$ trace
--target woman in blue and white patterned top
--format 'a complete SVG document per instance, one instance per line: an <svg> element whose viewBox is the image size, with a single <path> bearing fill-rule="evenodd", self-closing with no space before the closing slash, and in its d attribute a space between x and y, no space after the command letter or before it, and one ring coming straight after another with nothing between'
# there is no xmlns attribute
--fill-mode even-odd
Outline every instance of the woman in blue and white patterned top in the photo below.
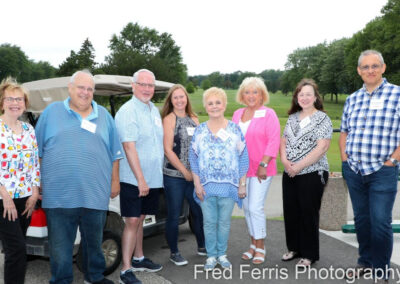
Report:
<svg viewBox="0 0 400 284"><path fill-rule="evenodd" d="M189 158L195 186L195 199L199 201L203 214L204 231L206 248L208 257L204 269L212 271L218 262L222 268L230 268L231 264L227 258L226 253L229 236L231 215L236 201L240 207L242 200L246 195L246 175L249 163L245 140L238 125L224 118L224 113L227 103L226 93L222 89L213 87L205 91L203 95L203 104L209 116L209 120L199 125L195 130L189 152Z"/></svg>

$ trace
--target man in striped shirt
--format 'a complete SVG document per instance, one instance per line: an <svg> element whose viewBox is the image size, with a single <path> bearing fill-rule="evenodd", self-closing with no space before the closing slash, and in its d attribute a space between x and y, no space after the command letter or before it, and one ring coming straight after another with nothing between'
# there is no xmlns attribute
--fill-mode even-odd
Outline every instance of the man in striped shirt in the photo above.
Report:
<svg viewBox="0 0 400 284"><path fill-rule="evenodd" d="M122 148L113 119L106 109L96 104L93 98L95 85L93 76L85 71L78 71L72 76L68 86L69 96L64 102L56 102L48 106L41 115L36 127L36 132L42 169L42 181L43 199L42 206L46 212L48 229L51 272L50 284L68 284L73 282L72 263L73 247L77 232L78 225L81 235L81 243L83 251L83 263L85 283L108 284L114 283L104 277L105 262L101 247L104 227L110 197L114 197L119 194L119 159L123 158Z"/></svg>
<svg viewBox="0 0 400 284"><path fill-rule="evenodd" d="M363 87L348 97L344 106L339 143L341 154L343 175L347 183L352 203L359 250L358 267L354 276L360 276L373 267L376 278L386 282L389 276L386 272L390 265L393 243L393 234L391 226L392 216L392 211L397 191L398 165L400 158L400 90L398 86L391 84L382 76L386 67L382 55L374 50L368 50L361 53L358 62L357 70L364 83Z"/></svg>

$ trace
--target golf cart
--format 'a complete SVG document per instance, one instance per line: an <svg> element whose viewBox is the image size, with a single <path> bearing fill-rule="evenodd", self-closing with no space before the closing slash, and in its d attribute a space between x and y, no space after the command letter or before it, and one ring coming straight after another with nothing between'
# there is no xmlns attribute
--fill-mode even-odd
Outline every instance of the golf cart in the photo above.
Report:
<svg viewBox="0 0 400 284"><path fill-rule="evenodd" d="M71 77L61 77L59 78L47 79L25 83L23 86L29 91L30 105L27 110L25 119L29 121L34 126L38 118L45 107L55 101L65 100L68 96L68 84ZM121 236L124 226L124 219L120 216L119 195L116 198L110 199L106 222L103 232L103 242L102 247L106 262L105 276L111 273L119 266L122 257L121 244ZM126 76L108 75L95 75L95 99L100 97L109 97L109 109L113 117L116 111L115 106L116 98L124 96L132 96L131 77ZM37 207L33 213L31 222L27 232L27 255L32 255L49 257L46 216L44 211L40 206L39 201ZM144 236L148 236L157 232L164 230L167 213L164 191L160 192L159 210L158 214L154 216L147 216L144 225ZM78 230L74 246L74 255L79 269L82 270L82 260L80 244L80 234ZM173 84L161 81L156 81L155 93L159 93L166 92ZM188 219L189 215L189 205L185 202L182 208L179 224L185 223Z"/></svg>

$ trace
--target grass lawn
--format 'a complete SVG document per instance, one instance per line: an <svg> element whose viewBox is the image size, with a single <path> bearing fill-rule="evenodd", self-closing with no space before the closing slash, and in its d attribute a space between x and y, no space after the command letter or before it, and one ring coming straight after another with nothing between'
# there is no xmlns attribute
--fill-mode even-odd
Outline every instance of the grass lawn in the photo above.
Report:
<svg viewBox="0 0 400 284"><path fill-rule="evenodd" d="M287 95L278 92L276 93L270 94L270 102L267 106L275 110L279 119L281 127L281 132L282 132L286 123L288 116L287 112L291 102L291 94ZM331 118L334 128L339 128L340 126L342 112L344 103L347 96L345 95L339 95L338 104L330 101L330 97L328 94L325 98L324 107L329 117ZM339 137L339 133L333 133L331 144L328 153L328 158L330 167L330 171L341 171L341 165L338 142ZM203 106L202 99L203 90L199 89L194 93L190 95L190 100L195 112L198 114L200 122L207 121L208 117ZM243 106L237 103L235 99L236 95L236 90L227 90L228 100L227 108L225 112L225 116L227 119L231 119L234 111ZM278 168L279 172L283 172L283 166L278 160ZM163 103L159 103L158 106L162 106Z"/></svg>

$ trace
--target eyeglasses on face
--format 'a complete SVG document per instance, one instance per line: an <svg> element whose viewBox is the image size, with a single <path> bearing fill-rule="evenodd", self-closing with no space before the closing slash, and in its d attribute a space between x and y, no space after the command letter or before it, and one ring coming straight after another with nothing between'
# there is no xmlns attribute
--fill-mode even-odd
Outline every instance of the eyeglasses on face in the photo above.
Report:
<svg viewBox="0 0 400 284"><path fill-rule="evenodd" d="M143 88L148 87L146 88L151 88L151 89L155 88L155 84L150 84L138 82L136 82L136 84Z"/></svg>
<svg viewBox="0 0 400 284"><path fill-rule="evenodd" d="M368 71L370 69L374 71L375 71L382 67L383 66L378 64L374 64L370 66L368 65L359 66L361 67L359 68L363 71Z"/></svg>
<svg viewBox="0 0 400 284"><path fill-rule="evenodd" d="M5 97L4 100L5 102L10 103L14 102L14 101L18 103L20 103L24 101L24 97Z"/></svg>
<svg viewBox="0 0 400 284"><path fill-rule="evenodd" d="M85 92L83 91L87 91L88 93L92 93L96 90L90 87L87 87L87 88L84 86L80 85L76 85L76 86L79 90Z"/></svg>

